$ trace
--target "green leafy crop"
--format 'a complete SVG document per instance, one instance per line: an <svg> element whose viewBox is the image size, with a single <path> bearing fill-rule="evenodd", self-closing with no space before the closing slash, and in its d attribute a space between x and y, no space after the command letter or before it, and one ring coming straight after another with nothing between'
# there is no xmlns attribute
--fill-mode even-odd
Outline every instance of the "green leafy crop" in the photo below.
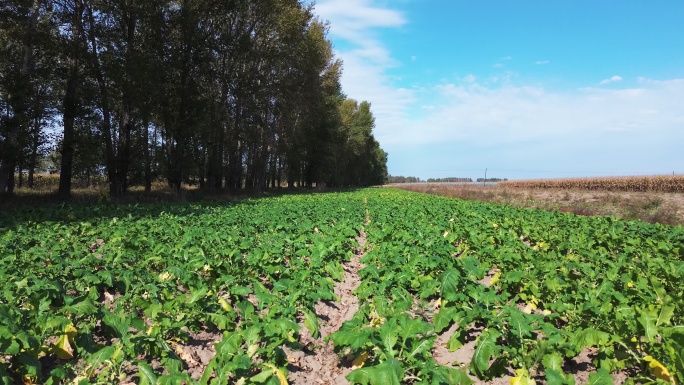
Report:
<svg viewBox="0 0 684 385"><path fill-rule="evenodd" d="M0 327L0 383L114 383L127 379L143 384L287 384L288 358L284 350L301 350L300 335L305 327L315 339L321 331L315 303L336 300L333 288L344 276L344 266L358 245L355 238L364 230L369 242L355 293L361 302L358 312L328 339L354 369L346 378L357 384L467 384L509 374L512 383L571 384L575 381L567 366L580 355L591 359L590 383L612 383L615 372L629 373L631 382L684 383L684 289L684 229L602 217L581 217L565 213L529 210L448 199L387 189L366 189L353 192L289 196L246 200L235 203L53 207L15 210L0 217ZM193 359L182 350L199 331L218 336L213 355L199 376L191 377L188 369ZM468 362L439 363L433 356L439 340L451 352L469 346L475 351Z"/></svg>

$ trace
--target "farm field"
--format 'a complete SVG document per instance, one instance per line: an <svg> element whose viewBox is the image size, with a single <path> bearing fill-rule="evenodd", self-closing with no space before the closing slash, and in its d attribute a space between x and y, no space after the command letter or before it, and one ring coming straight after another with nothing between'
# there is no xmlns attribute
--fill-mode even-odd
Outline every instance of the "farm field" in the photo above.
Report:
<svg viewBox="0 0 684 385"><path fill-rule="evenodd" d="M546 189L550 188L595 190L604 191L663 192L680 193L684 192L684 175L676 175L645 176L609 177L577 178L507 181L501 182L501 186L528 188L537 188Z"/></svg>
<svg viewBox="0 0 684 385"><path fill-rule="evenodd" d="M0 277L5 284L0 295L0 379L2 383L279 384L310 384L316 372L334 374L353 384L465 384L477 383L546 384L679 383L684 382L684 228L599 216L585 217L563 212L526 209L452 199L391 189L365 189L352 192L281 196L224 203L198 203L24 207L0 213ZM352 290L340 290L343 281L356 285Z"/></svg>
<svg viewBox="0 0 684 385"><path fill-rule="evenodd" d="M684 193L649 191L625 191L589 190L577 188L542 187L529 187L524 184L512 186L507 182L485 187L475 184L458 185L443 183L412 183L391 185L389 186L405 190L476 201L509 205L517 207L570 212L580 215L611 215L631 220L640 220L651 223L659 223L673 225L684 225Z"/></svg>

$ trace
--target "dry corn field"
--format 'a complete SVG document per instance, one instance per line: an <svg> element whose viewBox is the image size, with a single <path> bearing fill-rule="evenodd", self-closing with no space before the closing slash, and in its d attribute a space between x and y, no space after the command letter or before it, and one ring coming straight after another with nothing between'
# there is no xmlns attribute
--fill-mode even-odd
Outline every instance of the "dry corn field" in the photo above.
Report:
<svg viewBox="0 0 684 385"><path fill-rule="evenodd" d="M668 175L666 176L644 176L622 177L582 178L556 179L515 181L510 181L500 182L498 186L509 188L548 189L578 189L600 191L658 192L684 193L684 175Z"/></svg>

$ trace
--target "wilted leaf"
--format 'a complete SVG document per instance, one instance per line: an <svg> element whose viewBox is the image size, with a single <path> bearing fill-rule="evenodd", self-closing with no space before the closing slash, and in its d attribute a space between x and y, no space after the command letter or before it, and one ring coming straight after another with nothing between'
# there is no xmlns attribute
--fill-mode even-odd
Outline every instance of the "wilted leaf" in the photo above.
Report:
<svg viewBox="0 0 684 385"><path fill-rule="evenodd" d="M651 356L647 356L642 359L649 363L649 370L653 376L659 379L670 382L674 385L675 381L674 376L672 376L667 368L660 362Z"/></svg>
<svg viewBox="0 0 684 385"><path fill-rule="evenodd" d="M363 351L357 358L353 360L352 365L352 370L357 369L363 367L365 363L369 356L369 354L367 351Z"/></svg>

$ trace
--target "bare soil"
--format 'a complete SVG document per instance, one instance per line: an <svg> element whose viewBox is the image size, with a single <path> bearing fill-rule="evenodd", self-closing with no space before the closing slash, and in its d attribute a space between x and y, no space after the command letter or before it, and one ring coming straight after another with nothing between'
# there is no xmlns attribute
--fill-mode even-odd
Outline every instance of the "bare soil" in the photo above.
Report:
<svg viewBox="0 0 684 385"><path fill-rule="evenodd" d="M407 190L467 200L504 204L518 207L560 211L573 213L579 215L612 215L626 219L671 225L684 225L684 194L680 193L602 191L570 189L539 189L492 186L442 184L438 183L420 183L416 184L396 184L388 186Z"/></svg>
<svg viewBox="0 0 684 385"><path fill-rule="evenodd" d="M308 385L349 384L345 376L351 372L351 363L340 359L334 349L332 341L324 342L325 337L339 330L343 323L351 319L359 308L358 298L352 294L360 283L358 272L363 267L360 261L366 250L366 233L362 230L357 239L359 246L353 258L347 263L343 265L345 271L344 280L335 286L334 293L340 299L336 301L321 301L315 305L315 312L319 319L320 333L319 338L313 338L306 327L302 327L299 341L305 348L300 351L285 350L290 362L288 380L291 385Z"/></svg>

